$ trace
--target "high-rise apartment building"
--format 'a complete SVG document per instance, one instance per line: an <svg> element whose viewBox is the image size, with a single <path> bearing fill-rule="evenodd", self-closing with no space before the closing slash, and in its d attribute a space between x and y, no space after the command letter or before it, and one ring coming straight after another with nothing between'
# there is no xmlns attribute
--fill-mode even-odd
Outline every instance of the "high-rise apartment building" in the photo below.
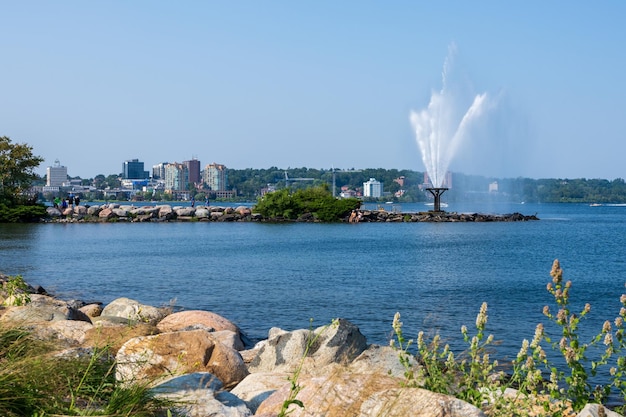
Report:
<svg viewBox="0 0 626 417"><path fill-rule="evenodd" d="M225 166L220 164L213 163L205 166L203 173L203 179L204 183L208 186L210 190L215 191L223 191L227 190L228 184L227 171Z"/></svg>
<svg viewBox="0 0 626 417"><path fill-rule="evenodd" d="M163 162L152 166L152 177L153 179L157 179L164 180L165 178L165 168L168 163L169 162Z"/></svg>
<svg viewBox="0 0 626 417"><path fill-rule="evenodd" d="M372 197L377 198L383 196L383 183L378 181L374 178L370 178L368 181L363 183L363 197Z"/></svg>
<svg viewBox="0 0 626 417"><path fill-rule="evenodd" d="M53 165L55 166L47 167L46 172L47 179L46 186L59 187L68 181L67 167L61 166L58 158Z"/></svg>
<svg viewBox="0 0 626 417"><path fill-rule="evenodd" d="M201 177L200 160L193 158L192 160L184 161L182 162L188 167L189 177L189 182L195 184L199 184L201 181Z"/></svg>
<svg viewBox="0 0 626 417"><path fill-rule="evenodd" d="M133 160L128 160L123 163L122 178L125 179L145 179L149 178L149 172L144 170L144 163L139 161L138 159L131 159Z"/></svg>
<svg viewBox="0 0 626 417"><path fill-rule="evenodd" d="M165 167L165 190L170 192L173 191L186 191L189 183L189 172L186 165L181 163L168 163Z"/></svg>

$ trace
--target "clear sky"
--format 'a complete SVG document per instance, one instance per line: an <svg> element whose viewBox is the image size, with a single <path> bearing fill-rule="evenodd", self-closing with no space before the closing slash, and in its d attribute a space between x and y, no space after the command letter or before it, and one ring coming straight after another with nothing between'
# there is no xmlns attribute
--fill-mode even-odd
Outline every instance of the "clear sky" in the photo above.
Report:
<svg viewBox="0 0 626 417"><path fill-rule="evenodd" d="M455 66L459 81L468 95L487 94L493 104L473 134L466 136L450 164L450 170L484 176L546 178L626 178L626 3L622 1L390 1L198 1L118 0L96 1L0 0L0 133L18 143L28 143L45 161L37 172L41 174L58 158L72 176L88 177L120 173L125 160L139 158L148 170L158 162L180 162L196 157L204 165L214 162L233 168L388 168L425 170L408 115L426 108L434 92L442 89L442 69L452 46L456 47Z"/></svg>

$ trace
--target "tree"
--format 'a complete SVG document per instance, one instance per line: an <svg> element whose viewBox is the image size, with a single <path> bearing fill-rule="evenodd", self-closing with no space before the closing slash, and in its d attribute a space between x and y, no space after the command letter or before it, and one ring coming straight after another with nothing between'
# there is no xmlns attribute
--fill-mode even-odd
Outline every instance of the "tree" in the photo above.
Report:
<svg viewBox="0 0 626 417"><path fill-rule="evenodd" d="M327 185L322 185L303 189L299 189L292 193L287 189L282 189L267 194L260 199L253 209L253 211L271 219L290 219L294 220L308 214L321 221L326 222L331 222L338 221L345 217L353 210L359 208L361 203L359 200L351 198L347 199L337 199L333 197Z"/></svg>
<svg viewBox="0 0 626 417"><path fill-rule="evenodd" d="M12 143L10 138L3 136L0 139L0 203L4 203L8 206L14 206L24 202L23 194L30 188L31 184L37 177L33 170L43 162L43 158L33 155L32 151L32 147L25 144L16 144Z"/></svg>

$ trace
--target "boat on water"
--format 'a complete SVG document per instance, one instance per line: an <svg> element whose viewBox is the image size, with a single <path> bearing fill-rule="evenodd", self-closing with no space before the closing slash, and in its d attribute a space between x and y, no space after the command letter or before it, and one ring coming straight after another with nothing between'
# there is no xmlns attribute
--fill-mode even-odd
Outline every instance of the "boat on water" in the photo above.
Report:
<svg viewBox="0 0 626 417"><path fill-rule="evenodd" d="M448 207L448 204L444 202L441 202L440 205L440 207ZM430 206L434 206L434 203L432 202L428 203L425 203L425 205Z"/></svg>
<svg viewBox="0 0 626 417"><path fill-rule="evenodd" d="M597 207L602 206L602 204L598 203L592 203L591 202L590 207Z"/></svg>

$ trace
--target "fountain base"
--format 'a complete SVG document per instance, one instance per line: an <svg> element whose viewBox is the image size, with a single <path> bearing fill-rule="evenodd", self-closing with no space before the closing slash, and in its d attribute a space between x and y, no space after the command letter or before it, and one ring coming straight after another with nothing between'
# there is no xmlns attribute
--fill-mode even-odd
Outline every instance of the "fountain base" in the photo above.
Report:
<svg viewBox="0 0 626 417"><path fill-rule="evenodd" d="M448 190L448 188L438 187L434 188L426 188L426 190L430 192L433 195L434 199L434 207L433 211L436 212L442 212L441 207L441 201L440 203L441 196L444 192Z"/></svg>

